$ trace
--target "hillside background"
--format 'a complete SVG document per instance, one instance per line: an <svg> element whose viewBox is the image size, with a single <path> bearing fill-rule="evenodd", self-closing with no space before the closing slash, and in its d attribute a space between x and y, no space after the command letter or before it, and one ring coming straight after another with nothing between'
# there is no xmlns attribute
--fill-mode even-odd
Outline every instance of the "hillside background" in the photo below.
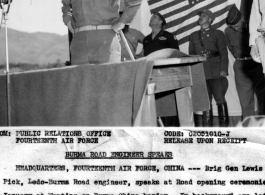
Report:
<svg viewBox="0 0 265 195"><path fill-rule="evenodd" d="M60 66L64 65L66 61L69 61L69 56L68 35L61 35L50 33L36 32L38 33L31 33L23 32L11 29L8 29L9 56L10 67L15 66L16 68L20 65L28 66L33 65L34 67L39 66L39 68L50 66L56 64ZM6 64L5 39L5 30L3 26L0 31L0 62L1 68Z"/></svg>

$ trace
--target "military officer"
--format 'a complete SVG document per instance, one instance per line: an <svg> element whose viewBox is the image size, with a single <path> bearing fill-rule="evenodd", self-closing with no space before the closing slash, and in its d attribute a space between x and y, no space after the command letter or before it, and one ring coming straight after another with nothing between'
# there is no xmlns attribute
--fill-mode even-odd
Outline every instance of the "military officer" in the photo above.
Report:
<svg viewBox="0 0 265 195"><path fill-rule="evenodd" d="M235 58L235 62L233 66L235 74L235 78L237 91L239 96L241 106L243 118L255 115L254 96L254 90L256 93L258 102L258 106L259 114L265 115L265 80L261 63L256 63L252 58L250 54L249 39L249 29L248 24L243 18L241 13L234 4L227 15L227 22L228 26L225 30L225 34L227 45L230 51Z"/></svg>
<svg viewBox="0 0 265 195"><path fill-rule="evenodd" d="M210 103L211 105L212 98L213 96L217 104L218 110L219 124L222 128L228 126L229 119L228 116L228 110L226 101L225 94L228 88L228 81L226 77L228 74L228 54L226 46L225 37L223 32L219 30L211 28L211 25L215 18L214 14L209 10L207 9L198 13L199 17L198 24L200 25L201 29L192 33L190 36L189 49L189 55L202 55L208 58L203 64L208 92ZM203 111L203 126L213 126L213 119L212 106L210 106L210 111Z"/></svg>
<svg viewBox="0 0 265 195"><path fill-rule="evenodd" d="M179 51L179 47L177 39L175 38L173 34L164 30L163 31L163 26L166 25L166 21L162 15L158 12L155 12L151 18L150 21L149 25L152 29L152 30L151 34L150 34L144 38L143 42L144 56L146 56L155 51L167 48L178 49Z"/></svg>
<svg viewBox="0 0 265 195"><path fill-rule="evenodd" d="M154 12L150 20L149 26L150 26L152 30L151 34L150 34L144 38L143 43L144 56L146 56L158 50L169 48L176 49L180 50L179 49L178 41L177 40L172 33L168 32L164 30L163 29L166 24L166 20L165 19L159 12ZM163 107L164 110L169 110L172 105L176 104L176 100L174 92L162 92L164 93L159 93L155 95L155 97L159 105L156 106L160 107ZM172 114L171 113L166 116L161 117L162 120L164 124L164 126L178 126L178 120L177 116L172 116Z"/></svg>
<svg viewBox="0 0 265 195"><path fill-rule="evenodd" d="M63 7L62 8L64 22L70 31L74 34L73 37L70 48L71 56L71 64L95 64L111 62L120 62L121 58L121 49L119 40L116 34L118 31L124 28L125 24L131 22L140 5L142 0L124 0L125 8L121 18L119 15L120 0L62 0Z"/></svg>

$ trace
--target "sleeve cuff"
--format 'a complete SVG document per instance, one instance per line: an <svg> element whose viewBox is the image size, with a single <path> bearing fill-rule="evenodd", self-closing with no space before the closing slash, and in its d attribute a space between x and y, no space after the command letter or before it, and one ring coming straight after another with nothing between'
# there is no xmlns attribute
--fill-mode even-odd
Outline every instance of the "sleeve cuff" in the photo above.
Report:
<svg viewBox="0 0 265 195"><path fill-rule="evenodd" d="M256 39L257 38L258 38L260 34L258 33L252 33L254 34L250 34L249 45L249 46L256 45L255 41Z"/></svg>
<svg viewBox="0 0 265 195"><path fill-rule="evenodd" d="M68 15L66 16L65 16L63 20L65 24L66 26L68 22L72 20L70 19L73 18L69 15Z"/></svg>
<svg viewBox="0 0 265 195"><path fill-rule="evenodd" d="M221 71L223 71L227 73L228 75L228 61L226 64L222 64L221 67Z"/></svg>
<svg viewBox="0 0 265 195"><path fill-rule="evenodd" d="M119 20L119 22L124 23L122 24L126 24L129 17L129 16L126 15L126 13L123 13Z"/></svg>

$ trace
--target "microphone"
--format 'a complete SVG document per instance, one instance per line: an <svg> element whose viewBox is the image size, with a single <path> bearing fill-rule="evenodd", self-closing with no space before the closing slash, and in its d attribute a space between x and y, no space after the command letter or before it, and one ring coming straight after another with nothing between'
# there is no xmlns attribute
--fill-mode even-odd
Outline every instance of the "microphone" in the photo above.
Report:
<svg viewBox="0 0 265 195"><path fill-rule="evenodd" d="M0 3L3 4L7 4L11 3L13 1L11 0L10 1L9 3L9 0L0 0Z"/></svg>
<svg viewBox="0 0 265 195"><path fill-rule="evenodd" d="M7 13L8 13L10 6L10 5L12 2L12 0L0 0L0 9L4 9L4 6L2 5L8 4L8 9Z"/></svg>
<svg viewBox="0 0 265 195"><path fill-rule="evenodd" d="M10 7L10 2L11 4L12 0L0 0L0 9L3 9L3 5L8 4L9 4Z"/></svg>

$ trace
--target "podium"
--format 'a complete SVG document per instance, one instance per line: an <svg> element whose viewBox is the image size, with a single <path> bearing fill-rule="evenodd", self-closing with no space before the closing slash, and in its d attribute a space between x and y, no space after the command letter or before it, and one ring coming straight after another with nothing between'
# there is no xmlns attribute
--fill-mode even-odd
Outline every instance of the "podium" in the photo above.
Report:
<svg viewBox="0 0 265 195"><path fill-rule="evenodd" d="M174 92L176 95L178 111L181 126L193 126L193 111L201 110L201 108L192 109L192 92L199 80L192 76L194 67L198 67L202 70L202 57L186 57L184 58L175 58L154 60L142 59L120 63L95 65L72 66L54 69L38 70L19 73L12 73L10 79L11 83L11 108L12 126L124 126L157 126L157 116L161 116L156 107L155 94L167 91ZM7 116L6 92L5 88L6 84L6 79L5 75L0 76L0 86L4 89L0 91L0 126L6 126ZM205 80L203 75L200 79L204 82L202 86L196 86L202 94L207 94L206 89L202 91L205 86ZM207 97L196 97L196 100L203 99L207 99ZM198 105L202 105L200 101Z"/></svg>
<svg viewBox="0 0 265 195"><path fill-rule="evenodd" d="M193 111L192 96L191 88L193 85L193 80L192 75L191 66L202 62L207 58L199 56L190 57L176 58L154 60L154 64L152 72L150 76L145 95L143 98L138 114L135 121L134 126L157 126L157 115L155 98L155 94L168 91L174 91L176 99L176 105L171 105L177 107L177 111L180 124L180 126L186 126L193 127L194 125Z"/></svg>

